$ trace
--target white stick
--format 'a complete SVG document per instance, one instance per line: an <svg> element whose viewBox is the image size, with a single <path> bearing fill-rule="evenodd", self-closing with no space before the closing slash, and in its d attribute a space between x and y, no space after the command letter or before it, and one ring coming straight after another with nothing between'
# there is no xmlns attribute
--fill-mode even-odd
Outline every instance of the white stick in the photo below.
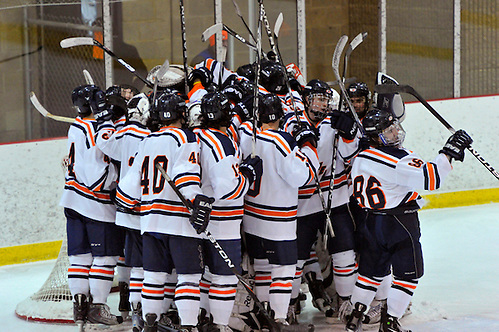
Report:
<svg viewBox="0 0 499 332"><path fill-rule="evenodd" d="M223 24L221 23L217 23L207 28L202 34L201 38L202 42L203 42L207 41L210 37L218 32L221 32L223 28Z"/></svg>
<svg viewBox="0 0 499 332"><path fill-rule="evenodd" d="M44 106L40 103L34 92L32 90L29 97L31 102L37 111L41 113L44 117L49 118L50 118L57 121L69 123L73 123L75 119L67 117L54 115L47 111Z"/></svg>
<svg viewBox="0 0 499 332"><path fill-rule="evenodd" d="M83 74L85 78L86 84L90 85L94 85L95 84L93 79L90 73L85 69L83 70Z"/></svg>

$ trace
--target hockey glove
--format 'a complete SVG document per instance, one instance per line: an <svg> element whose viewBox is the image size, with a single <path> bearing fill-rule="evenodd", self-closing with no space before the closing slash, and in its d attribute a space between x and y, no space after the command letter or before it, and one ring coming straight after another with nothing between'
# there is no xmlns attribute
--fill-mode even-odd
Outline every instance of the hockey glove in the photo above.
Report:
<svg viewBox="0 0 499 332"><path fill-rule="evenodd" d="M194 83L198 78L205 89L208 87L212 84L213 80L213 74L208 68L204 67L200 67L195 69L189 74L188 80L189 86L192 90Z"/></svg>
<svg viewBox="0 0 499 332"><path fill-rule="evenodd" d="M243 91L238 85L234 84L226 87L222 90L222 93L226 95L229 100L236 103L240 102L243 97Z"/></svg>
<svg viewBox="0 0 499 332"><path fill-rule="evenodd" d="M361 137L359 140L359 150L362 151L366 150L370 148L370 143L368 138L366 137Z"/></svg>
<svg viewBox="0 0 499 332"><path fill-rule="evenodd" d="M239 102L235 105L233 109L236 114L240 117L242 122L249 120L253 118L253 96L246 96Z"/></svg>
<svg viewBox="0 0 499 332"><path fill-rule="evenodd" d="M247 178L251 185L256 181L260 179L263 173L263 164L262 159L258 156L253 157L249 156L240 164L239 168L240 172Z"/></svg>
<svg viewBox="0 0 499 332"><path fill-rule="evenodd" d="M453 134L447 141L443 148L438 153L443 153L456 160L462 162L464 159L464 150L472 144L473 140L465 131L460 129Z"/></svg>
<svg viewBox="0 0 499 332"><path fill-rule="evenodd" d="M315 149L317 146L318 136L316 132L307 124L303 124L300 126L295 126L292 132L292 135L295 139L297 143L300 148L304 146L304 145L308 143L311 144Z"/></svg>
<svg viewBox="0 0 499 332"><path fill-rule="evenodd" d="M127 121L135 121L140 123L146 125L148 119L150 114L150 102L148 97L143 93L141 93L131 98L127 105L128 109L127 114Z"/></svg>
<svg viewBox="0 0 499 332"><path fill-rule="evenodd" d="M340 136L348 140L351 140L355 138L357 130L357 124L353 118L347 113L336 110L332 112L330 119L331 119L331 127L337 129Z"/></svg>
<svg viewBox="0 0 499 332"><path fill-rule="evenodd" d="M94 117L98 122L102 122L106 121L111 120L113 114L112 110L106 102L106 97L104 91L99 90L94 93L93 99L90 104Z"/></svg>
<svg viewBox="0 0 499 332"><path fill-rule="evenodd" d="M212 210L212 205L215 199L201 194L197 194L195 198L193 204L193 209L191 213L190 220L191 225L192 225L198 234L199 234L205 231L208 225L210 219L210 215Z"/></svg>

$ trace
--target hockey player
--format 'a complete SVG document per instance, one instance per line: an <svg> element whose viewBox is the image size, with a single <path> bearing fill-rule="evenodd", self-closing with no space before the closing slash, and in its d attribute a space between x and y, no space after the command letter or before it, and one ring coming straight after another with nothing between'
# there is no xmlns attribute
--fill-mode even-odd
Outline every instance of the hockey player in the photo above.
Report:
<svg viewBox="0 0 499 332"><path fill-rule="evenodd" d="M123 319L112 314L106 303L112 285L116 263L122 253L121 238L121 231L115 223L115 207L111 199L111 192L114 188L117 175L114 165L110 164L109 158L97 148L95 138L97 123L92 113L100 114L105 108L105 93L94 85L84 85L74 89L71 96L73 104L78 111L78 115L68 132L68 164L63 195L60 203L64 208L67 221L68 253L70 264L68 271L68 282L74 301L74 319L81 327L85 322L108 325L116 325L122 323Z"/></svg>
<svg viewBox="0 0 499 332"><path fill-rule="evenodd" d="M365 83L361 82L356 82L351 84L350 84L347 90L348 95L360 120L366 115L366 113L369 109L371 97L371 93L368 87Z"/></svg>
<svg viewBox="0 0 499 332"><path fill-rule="evenodd" d="M420 240L420 231L417 211L421 206L422 199L417 190L437 190L452 168L451 160L464 161L464 149L470 146L472 140L468 134L462 130L457 131L450 137L433 162L425 162L414 153L402 147L405 132L392 112L372 107L362 122L371 145L369 149L362 151L355 159L352 167L353 195L368 213L362 230L366 243L360 250L359 275L351 299L354 309L346 325L346 331L360 331L363 318L383 277L390 275L390 267L393 274L392 286L388 294L387 305L383 308L379 332L397 332L406 331L401 326L399 320L404 313L423 273L423 260Z"/></svg>
<svg viewBox="0 0 499 332"><path fill-rule="evenodd" d="M298 188L312 181L318 164L315 133L305 126L295 133L296 142L289 133L279 130L279 123L284 114L280 98L274 94L267 94L260 97L258 112L258 118L261 123L261 128L258 127L254 138L252 123L246 122L240 126L241 149L244 156L248 156L253 152L263 157L263 174L260 182L256 182L246 196L243 229L246 237L248 254L254 260L255 280L255 292L261 301L269 302L277 322L282 326L288 325L286 318L292 290L292 282L295 274L297 258L296 222L298 198Z"/></svg>
<svg viewBox="0 0 499 332"><path fill-rule="evenodd" d="M332 179L331 172L334 162L334 180L330 216L334 232L336 236L327 240L328 250L332 256L333 266L333 275L336 291L340 297L346 298L350 296L354 286L356 269L354 234L355 225L349 213L348 204L350 193L347 180L348 170L346 166L357 153L358 144L354 139L356 135L357 128L353 119L345 113L337 110L339 97L334 98L332 89L324 81L313 79L304 87L305 112L300 118L300 124L294 115L288 114L284 127L286 131L291 132L301 125L310 126L319 132L319 139L317 148L320 164L320 168L317 175L321 192L317 193L317 182L312 183L300 188L299 194L297 235L298 239L298 260L297 271L301 272L304 264L309 257L312 246L317 239L318 232L324 234L327 229L326 220L325 201L329 187L329 183ZM316 272L309 272L305 277L308 283L315 307L324 312L330 317L332 304L322 285L322 276ZM336 160L332 160L332 145L335 135L339 135ZM294 297L291 303L293 305L298 294L300 280L296 278L294 284Z"/></svg>
<svg viewBox="0 0 499 332"><path fill-rule="evenodd" d="M126 115L127 121L124 127L119 130L115 129L115 123L108 121L101 124L97 132L96 143L100 150L114 160L118 161L120 165L120 178L125 177L132 165L140 143L151 132L145 127L149 114L150 101L145 94L141 93L132 98L128 103ZM117 268L120 293L120 300L119 307L120 311L130 311L130 303L132 311L132 327L142 326L141 317L141 293L143 280L142 247L142 238L140 232L140 215L138 211L118 209L116 216L116 224L125 229L125 251L124 263L121 269Z"/></svg>
<svg viewBox="0 0 499 332"><path fill-rule="evenodd" d="M176 94L163 94L154 101L151 111L151 117L155 117L162 128L143 139L131 168L119 184L117 192L117 202L122 206L141 213L141 230L143 237L143 256L144 278L142 293L142 310L145 323L144 332L158 331L158 320L163 310L164 284L175 266L178 276L175 292L175 301L182 325L181 329L188 331L196 331L197 318L199 307L199 282L202 272L201 247L202 243L200 233L205 230L208 223L213 199L202 194L200 186L199 143L196 135L189 130L181 128L185 122L185 100ZM191 217L187 208L160 173L157 165L161 166L169 175L177 188L187 199L193 202Z"/></svg>
<svg viewBox="0 0 499 332"><path fill-rule="evenodd" d="M230 103L226 96L219 92L209 92L202 97L201 102L200 128L193 129L200 141L200 153L199 160L202 171L201 186L205 194L215 198L209 224L207 229L214 237L230 258L234 266L239 269L241 262L241 238L240 229L244 211L243 206L244 197L252 183L259 182L262 170L261 160L258 156L247 158L240 164L241 156L239 148L233 140L228 136L227 131L232 116ZM209 331L230 331L228 325L234 303L238 279L220 256L217 250L209 240L204 240L203 248L206 265L208 269L203 277L205 290L208 294L208 300L207 313L212 315L212 320L206 328Z"/></svg>

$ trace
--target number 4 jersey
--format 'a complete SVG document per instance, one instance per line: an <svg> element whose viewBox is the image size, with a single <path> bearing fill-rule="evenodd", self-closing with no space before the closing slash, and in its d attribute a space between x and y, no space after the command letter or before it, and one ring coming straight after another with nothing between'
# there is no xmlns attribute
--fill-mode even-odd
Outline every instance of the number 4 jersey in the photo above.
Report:
<svg viewBox="0 0 499 332"><path fill-rule="evenodd" d="M374 210L385 210L413 206L417 208L422 206L422 200L417 191L422 190L437 190L441 185L443 180L451 170L452 166L445 155L439 154L433 162L426 162L420 159L415 153L403 148L385 147L376 148L372 147L361 152L354 160L351 174L353 181L353 195L362 207Z"/></svg>

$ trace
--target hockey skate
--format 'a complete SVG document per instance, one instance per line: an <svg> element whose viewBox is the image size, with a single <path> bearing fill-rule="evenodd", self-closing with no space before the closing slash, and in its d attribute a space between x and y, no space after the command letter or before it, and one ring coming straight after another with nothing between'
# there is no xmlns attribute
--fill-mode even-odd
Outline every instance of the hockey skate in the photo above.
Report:
<svg viewBox="0 0 499 332"><path fill-rule="evenodd" d="M97 329L101 329L108 328L111 326L115 326L123 323L123 319L121 316L117 316L111 313L109 306L106 304L95 304L91 303L89 306L87 321L90 325L91 324L95 326L86 325L90 328Z"/></svg>
<svg viewBox="0 0 499 332"><path fill-rule="evenodd" d="M79 328L79 332L84 331L84 325L87 319L88 310L89 306L86 295L82 294L75 294L74 298L73 307L73 317L75 322Z"/></svg>
<svg viewBox="0 0 499 332"><path fill-rule="evenodd" d="M160 332L167 332L178 331L179 329L179 325L174 323L170 317L171 316L167 313L166 313L161 314L161 315L157 325L158 326L157 330Z"/></svg>
<svg viewBox="0 0 499 332"><path fill-rule="evenodd" d="M368 308L367 306L359 302L357 302L354 306L352 313L348 316L348 320L346 324L346 331L353 332L363 331L362 330L362 324L363 318Z"/></svg>
<svg viewBox="0 0 499 332"><path fill-rule="evenodd" d="M337 316L340 321L344 323L346 323L348 320L349 315L351 314L353 310L353 306L349 298L342 298L338 295L338 302L337 306L338 310L337 309L338 314Z"/></svg>
<svg viewBox="0 0 499 332"><path fill-rule="evenodd" d="M130 310L131 312L131 308L129 300L129 285L125 282L121 281L120 283L119 281L119 293L120 299L118 307L119 312L120 312L123 319L126 319L129 315Z"/></svg>
<svg viewBox="0 0 499 332"><path fill-rule="evenodd" d="M402 328L400 323L397 317L392 316L387 313L387 307L385 304L382 309L381 316L381 320L379 332L411 332L411 330L407 330Z"/></svg>
<svg viewBox="0 0 499 332"><path fill-rule="evenodd" d="M312 303L315 308L322 312L326 312L328 310L332 309L332 305L331 300L329 296L325 291L323 285L322 280L318 280L315 272L308 272L305 276L308 286L310 292L312 296Z"/></svg>
<svg viewBox="0 0 499 332"><path fill-rule="evenodd" d="M384 300L373 300L370 307L368 311L364 316L363 320L363 324L375 324L380 322L381 318L381 313L383 308L386 304L386 299Z"/></svg>
<svg viewBox="0 0 499 332"><path fill-rule="evenodd" d="M139 303L131 305L132 309L132 332L140 332L143 330L144 326L144 322L142 318L142 307L140 301Z"/></svg>
<svg viewBox="0 0 499 332"><path fill-rule="evenodd" d="M291 304L288 306L288 310L286 320L290 325L294 325L299 324L297 315L295 309L296 311L296 307L299 302L300 301L295 301L295 303Z"/></svg>
<svg viewBox="0 0 499 332"><path fill-rule="evenodd" d="M157 316L155 313L147 313L145 316L144 326L142 331L145 332L156 332L158 331L158 327Z"/></svg>

